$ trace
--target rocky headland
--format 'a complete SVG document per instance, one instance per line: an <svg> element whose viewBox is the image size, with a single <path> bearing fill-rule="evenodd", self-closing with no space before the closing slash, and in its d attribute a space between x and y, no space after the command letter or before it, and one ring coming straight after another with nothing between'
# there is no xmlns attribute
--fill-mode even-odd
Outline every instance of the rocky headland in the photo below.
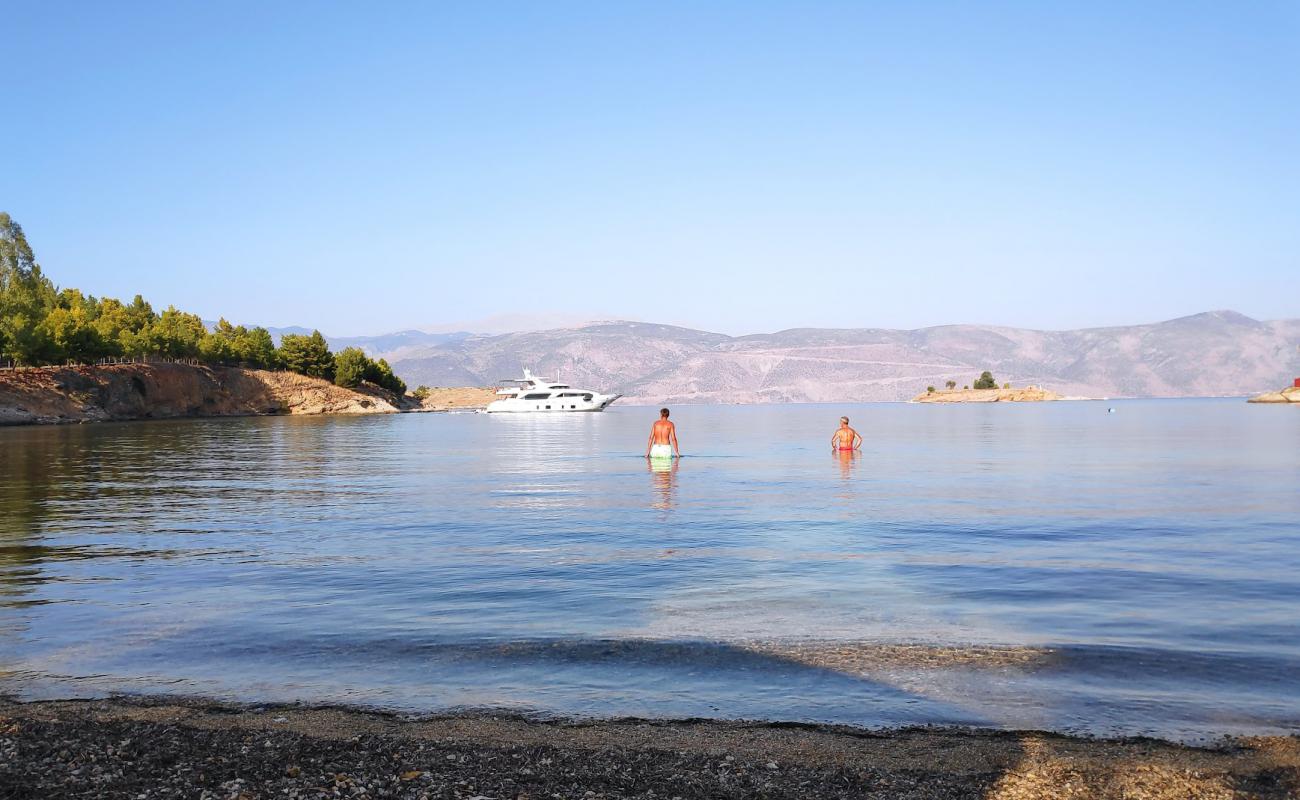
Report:
<svg viewBox="0 0 1300 800"><path fill-rule="evenodd" d="M1300 404L1300 387L1290 387L1277 392L1268 392L1255 396L1247 401L1253 403L1284 404L1289 403Z"/></svg>
<svg viewBox="0 0 1300 800"><path fill-rule="evenodd" d="M1055 401L1066 399L1060 394L1034 386L1020 388L938 390L921 394L913 398L912 402L925 403L981 403L1004 402L1032 402Z"/></svg>
<svg viewBox="0 0 1300 800"><path fill-rule="evenodd" d="M262 415L367 414L474 407L487 404L491 389L434 390L422 401L409 396L403 397L368 383L354 389L339 387L328 381L289 372L171 363L133 363L102 366L43 367L0 371L0 425L49 424L125 420Z"/></svg>

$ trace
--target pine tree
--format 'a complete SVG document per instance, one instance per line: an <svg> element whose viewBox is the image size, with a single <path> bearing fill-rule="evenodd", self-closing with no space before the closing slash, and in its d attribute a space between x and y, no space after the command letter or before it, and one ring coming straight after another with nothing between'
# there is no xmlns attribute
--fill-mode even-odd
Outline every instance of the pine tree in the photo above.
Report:
<svg viewBox="0 0 1300 800"><path fill-rule="evenodd" d="M306 375L330 380L334 378L335 363L326 341L319 331L315 330L310 336L287 334L283 336L278 353L279 359L286 369Z"/></svg>
<svg viewBox="0 0 1300 800"><path fill-rule="evenodd" d="M43 275L20 225L6 213L0 212L0 359L11 360L21 364L39 364L57 357L56 349L41 324L55 306L56 294L53 284Z"/></svg>
<svg viewBox="0 0 1300 800"><path fill-rule="evenodd" d="M365 379L373 364L361 349L349 346L335 355L335 370L334 381L337 385L347 388L356 388Z"/></svg>
<svg viewBox="0 0 1300 800"><path fill-rule="evenodd" d="M279 367L279 360L272 337L264 327L254 327L246 332L239 340L239 354L241 362L255 368L268 369L275 369Z"/></svg>

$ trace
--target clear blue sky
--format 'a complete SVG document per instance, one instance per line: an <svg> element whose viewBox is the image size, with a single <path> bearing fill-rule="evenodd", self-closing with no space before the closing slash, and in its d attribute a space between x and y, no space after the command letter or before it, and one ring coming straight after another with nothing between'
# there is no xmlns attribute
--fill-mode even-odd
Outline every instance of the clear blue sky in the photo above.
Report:
<svg viewBox="0 0 1300 800"><path fill-rule="evenodd" d="M1055 328L1148 321L1227 307L1261 318L1300 317L1300 3L1293 2L647 2L283 3L5 2L5 123L0 129L0 207L18 218L55 282L250 323L315 326L337 335L371 333L511 312L554 312L684 323L733 333L799 326L921 326L955 321Z"/></svg>

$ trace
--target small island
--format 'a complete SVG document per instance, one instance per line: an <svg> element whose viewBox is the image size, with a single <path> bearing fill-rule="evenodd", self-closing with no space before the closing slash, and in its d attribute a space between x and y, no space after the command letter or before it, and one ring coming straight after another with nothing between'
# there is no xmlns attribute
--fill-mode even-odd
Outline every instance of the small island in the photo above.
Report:
<svg viewBox="0 0 1300 800"><path fill-rule="evenodd" d="M1268 392L1260 394L1248 400L1249 403L1270 404L1300 404L1300 378L1295 385L1276 392Z"/></svg>
<svg viewBox="0 0 1300 800"><path fill-rule="evenodd" d="M925 392L914 397L912 402L925 403L981 403L1004 402L1038 402L1063 400L1063 395L1033 385L1014 389L1010 383L1004 383L1000 388L990 371L984 371L974 383L958 389L955 381L949 380L943 390L930 385Z"/></svg>

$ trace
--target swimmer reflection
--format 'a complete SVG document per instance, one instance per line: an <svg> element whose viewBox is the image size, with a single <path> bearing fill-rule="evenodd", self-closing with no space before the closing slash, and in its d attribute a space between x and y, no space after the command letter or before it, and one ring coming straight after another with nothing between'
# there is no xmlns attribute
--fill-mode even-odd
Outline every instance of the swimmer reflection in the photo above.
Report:
<svg viewBox="0 0 1300 800"><path fill-rule="evenodd" d="M851 478L853 472L857 465L857 461L860 455L859 451L855 450L839 450L832 453L834 460L838 462L842 479L847 480Z"/></svg>
<svg viewBox="0 0 1300 800"><path fill-rule="evenodd" d="M673 458L647 458L648 469L652 477L652 487L657 495L652 502L652 507L664 510L671 509L674 505L674 499L675 481L681 459Z"/></svg>

